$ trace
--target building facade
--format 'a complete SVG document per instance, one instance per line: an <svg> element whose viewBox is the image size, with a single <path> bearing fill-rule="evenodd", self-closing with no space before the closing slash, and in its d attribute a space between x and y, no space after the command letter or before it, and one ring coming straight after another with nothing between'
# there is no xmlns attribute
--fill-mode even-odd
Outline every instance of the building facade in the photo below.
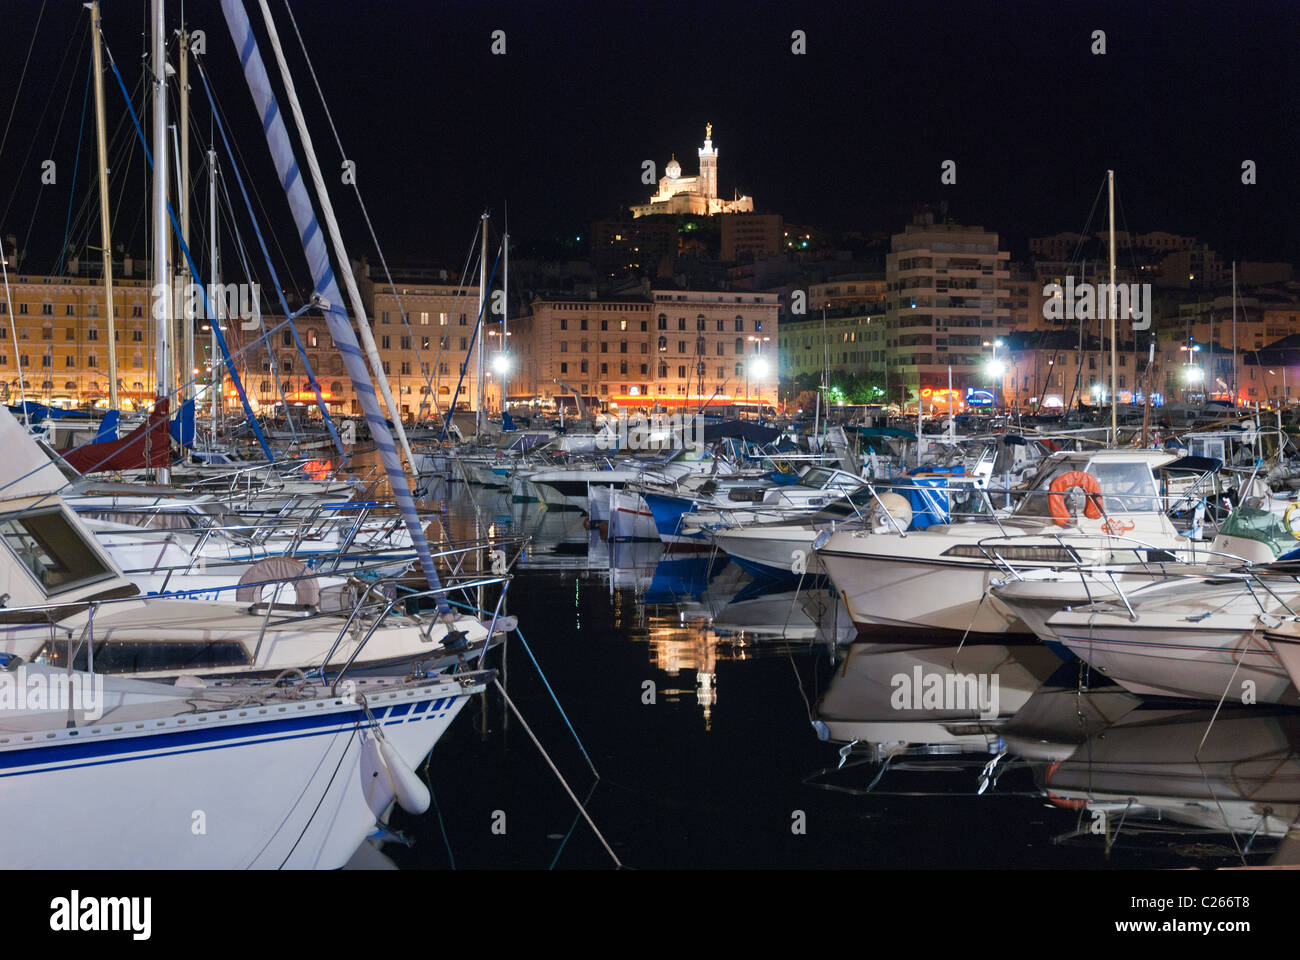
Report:
<svg viewBox="0 0 1300 960"><path fill-rule="evenodd" d="M775 403L778 374L779 299L776 294L657 290L648 299L594 300L536 299L531 316L516 326L522 331L519 354L523 375L536 384L535 393L542 401L572 394L564 385L612 407L653 408L708 403L720 405L747 399Z"/></svg>
<svg viewBox="0 0 1300 960"><path fill-rule="evenodd" d="M889 400L910 405L937 389L947 390L950 379L954 390L988 389L987 365L993 357L994 344L1009 330L1009 253L1000 250L998 234L979 227L921 221L907 225L903 233L893 235L886 259L887 304L886 309Z"/></svg>

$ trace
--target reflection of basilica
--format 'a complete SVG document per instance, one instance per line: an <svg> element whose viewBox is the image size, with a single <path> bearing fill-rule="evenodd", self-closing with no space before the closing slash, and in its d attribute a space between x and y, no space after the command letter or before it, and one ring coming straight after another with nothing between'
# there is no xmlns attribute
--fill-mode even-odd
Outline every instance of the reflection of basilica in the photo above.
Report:
<svg viewBox="0 0 1300 960"><path fill-rule="evenodd" d="M700 173L696 176L682 176L681 166L674 155L665 168L665 176L659 179L659 189L646 204L633 205L630 209L634 217L665 214L710 215L753 212L754 206L752 197L736 195L730 202L719 198L717 191L717 172L718 152L713 146L711 136L711 124L707 124L704 144L698 151Z"/></svg>
<svg viewBox="0 0 1300 960"><path fill-rule="evenodd" d="M711 711L717 697L715 683L716 667L719 657L719 636L702 622L690 624L679 624L667 618L652 617L646 631L646 638L650 644L652 665L672 678L678 677L684 670L695 672L697 703L702 707L706 727L711 723ZM668 691L664 693L682 693L686 691Z"/></svg>

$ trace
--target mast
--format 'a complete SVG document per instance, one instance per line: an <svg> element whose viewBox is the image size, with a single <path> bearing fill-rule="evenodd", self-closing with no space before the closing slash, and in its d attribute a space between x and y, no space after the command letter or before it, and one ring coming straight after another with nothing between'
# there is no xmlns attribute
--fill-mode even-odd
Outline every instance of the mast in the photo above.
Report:
<svg viewBox="0 0 1300 960"><path fill-rule="evenodd" d="M220 408L222 400L221 396L224 384L224 375L219 357L219 348L216 326L222 319L223 298L217 296L209 323L211 340L210 355L210 374L209 378L212 442L215 450L219 427ZM217 238L217 193L216 189L217 163L215 148L210 147L208 151L209 233L209 262L210 280L214 285L219 283L219 264Z"/></svg>
<svg viewBox="0 0 1300 960"><path fill-rule="evenodd" d="M509 234L507 229L503 237L503 309L501 351L502 358L501 371L501 408L503 415L503 430L505 421L504 416L507 404L510 357L508 350L508 315L509 311L508 290L508 261Z"/></svg>
<svg viewBox="0 0 1300 960"><path fill-rule="evenodd" d="M111 232L109 202L105 110L102 78L103 72L100 25L100 0L91 2L98 169L100 204L102 270L105 299L105 315L107 319L107 334L109 381L109 409L118 410L119 404L113 286Z"/></svg>
<svg viewBox="0 0 1300 960"><path fill-rule="evenodd" d="M178 33L179 83L179 114L180 224L182 240L187 249L190 243L189 148L189 94L188 71L189 36L183 25ZM189 400L194 394L195 345L194 338L194 316L191 307L194 298L186 296L182 302L186 304L183 326L183 347L186 366L180 382L184 384L182 399ZM187 264L182 264L180 273L187 280L191 280Z"/></svg>
<svg viewBox="0 0 1300 960"><path fill-rule="evenodd" d="M168 259L168 198L167 179L169 168L167 152L167 137L165 0L152 0L152 45L151 66L153 90L153 125L152 148L154 159L152 189L152 270L155 296L156 346L155 375L155 396L159 402L170 397L172 377L170 350L171 298ZM158 469L158 482L168 483L170 474L169 468L164 466Z"/></svg>
<svg viewBox="0 0 1300 960"><path fill-rule="evenodd" d="M1111 368L1110 372L1111 412L1111 445L1117 444L1117 405L1118 397L1116 385L1117 357L1117 334L1115 313L1117 308L1116 292L1116 248L1114 214L1114 170L1108 170L1109 204L1109 271L1108 312L1110 319L1110 356Z"/></svg>
<svg viewBox="0 0 1300 960"><path fill-rule="evenodd" d="M485 419L483 415L485 375L485 354L483 341L487 331L482 327L486 324L487 273L488 239L487 233L489 216L486 210L481 216L482 232L480 264L479 303L479 320L480 328L476 339L477 347L477 390L475 408L476 439L482 440Z"/></svg>
<svg viewBox="0 0 1300 960"><path fill-rule="evenodd" d="M338 270L342 277L361 342L373 373L373 378L386 405L401 452L405 457L408 468L413 470L415 463L401 416L400 409L395 403L348 256L305 121L271 13L265 0L259 0L259 4L287 97L311 176L312 183L333 248Z"/></svg>
<svg viewBox="0 0 1300 960"><path fill-rule="evenodd" d="M1232 266L1232 348L1233 352L1232 369L1232 401L1235 408L1238 395L1237 378L1237 351L1236 328L1237 300L1236 263L1234 259Z"/></svg>

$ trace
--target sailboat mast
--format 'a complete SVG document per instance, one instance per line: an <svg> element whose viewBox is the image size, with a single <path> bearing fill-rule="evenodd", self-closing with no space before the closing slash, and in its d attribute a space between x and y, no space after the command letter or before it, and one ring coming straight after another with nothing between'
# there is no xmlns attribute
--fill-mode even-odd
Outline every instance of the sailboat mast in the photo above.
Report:
<svg viewBox="0 0 1300 960"><path fill-rule="evenodd" d="M179 83L179 117L180 219L181 237L186 249L190 245L189 146L189 93L188 70L189 36L183 25L178 35ZM194 392L195 347L194 338L194 315L190 306L194 299L186 295L183 302L187 305L183 322L183 347L186 365L180 382L184 384L183 399L190 399ZM188 268L187 263L180 271L188 279Z"/></svg>
<svg viewBox="0 0 1300 960"><path fill-rule="evenodd" d="M504 416L507 404L510 365L510 355L508 349L508 322L509 304L508 293L509 235L507 229L503 237L503 305L501 347L501 409Z"/></svg>
<svg viewBox="0 0 1300 960"><path fill-rule="evenodd" d="M217 297L215 301L216 308L209 320L211 342L210 351L210 372L209 381L212 441L214 450L219 430L219 421L224 383L224 373L219 353L218 333L216 325L221 322L221 306L223 298ZM216 188L217 166L216 150L210 147L208 151L209 231L209 270L211 282L215 285L220 282L217 237L217 192Z"/></svg>
<svg viewBox="0 0 1300 960"><path fill-rule="evenodd" d="M1116 273L1116 247L1114 213L1114 170L1108 170L1109 204L1109 271L1108 312L1110 319L1111 407L1111 444L1117 443L1117 428L1118 396L1116 384L1117 368L1117 337L1116 312L1117 308Z"/></svg>
<svg viewBox="0 0 1300 960"><path fill-rule="evenodd" d="M1233 352L1232 371L1232 401L1235 408L1238 398L1237 373L1237 341L1236 337L1237 297L1236 264L1234 259L1232 266L1232 348Z"/></svg>
<svg viewBox="0 0 1300 960"><path fill-rule="evenodd" d="M167 136L165 0L152 0L152 47L151 66L153 90L153 105L152 260L156 346L155 375L155 395L158 402L167 399L171 392L172 376L170 350L171 301L168 256L168 198L167 179L169 170ZM158 481L166 484L170 479L168 467L160 467Z"/></svg>
<svg viewBox="0 0 1300 960"><path fill-rule="evenodd" d="M481 439L484 431L484 420L483 411L484 403L485 365L484 340L486 333L484 326L486 319L485 309L487 294L488 222L489 216L486 210L481 216L482 231L480 265L479 300L479 328L476 339L477 347L477 387L475 409L476 438Z"/></svg>
<svg viewBox="0 0 1300 960"><path fill-rule="evenodd" d="M394 436L408 467L414 469L414 459L399 408L394 400L354 274L325 184L313 145L280 42L279 37L266 0L259 0L259 5L279 71L310 174L310 178L334 252L337 268L353 312L356 328L380 395L387 406Z"/></svg>
<svg viewBox="0 0 1300 960"><path fill-rule="evenodd" d="M105 314L107 321L108 369L109 375L109 409L119 410L118 376L113 290L111 227L109 201L105 110L104 99L100 5L99 0L93 0L91 5L93 44L93 63L94 75L101 233L102 275L105 299Z"/></svg>

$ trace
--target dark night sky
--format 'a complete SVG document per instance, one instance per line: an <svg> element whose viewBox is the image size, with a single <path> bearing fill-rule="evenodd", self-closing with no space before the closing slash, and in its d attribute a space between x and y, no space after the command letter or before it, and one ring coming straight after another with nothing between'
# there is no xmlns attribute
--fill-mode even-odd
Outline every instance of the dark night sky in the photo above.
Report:
<svg viewBox="0 0 1300 960"><path fill-rule="evenodd" d="M552 236L585 234L590 222L649 195L639 176L645 158L662 166L674 150L690 175L705 121L713 122L722 194L737 188L794 223L894 233L916 203L947 200L951 217L1001 231L1017 246L1027 236L1083 228L1107 166L1116 168L1124 228L1195 233L1229 258L1300 260L1297 115L1300 4L1290 3L885 3L799 4L529 3L291 0L389 260L460 266L481 209L509 204L511 233L524 248ZM90 49L82 43L88 15L75 0L49 0L0 161L0 231L29 237L30 270L54 262L72 194L74 242L97 241L97 230L77 229L79 205L94 200L85 153L74 192L71 174ZM294 240L217 0L191 0L184 7L189 25L208 30L207 65L282 243ZM0 117L9 115L41 3L6 0L0 39ZM106 36L130 85L138 81L147 2L104 0ZM271 1L327 174L340 163L280 0ZM143 176L138 150L117 215L118 239L144 251ZM334 196L355 255L370 247L354 203L340 188ZM39 188L40 158L59 159L60 184ZM957 161L958 185L940 186L940 163ZM1259 185L1240 184L1243 159L1257 161ZM507 31L507 55L488 52L493 29ZM1092 30L1106 30L1108 54L1089 53ZM807 31L807 55L790 53L793 29ZM121 115L121 97L109 88L110 125ZM255 24L261 21L254 0L245 0ZM93 149L92 118L83 143Z"/></svg>

